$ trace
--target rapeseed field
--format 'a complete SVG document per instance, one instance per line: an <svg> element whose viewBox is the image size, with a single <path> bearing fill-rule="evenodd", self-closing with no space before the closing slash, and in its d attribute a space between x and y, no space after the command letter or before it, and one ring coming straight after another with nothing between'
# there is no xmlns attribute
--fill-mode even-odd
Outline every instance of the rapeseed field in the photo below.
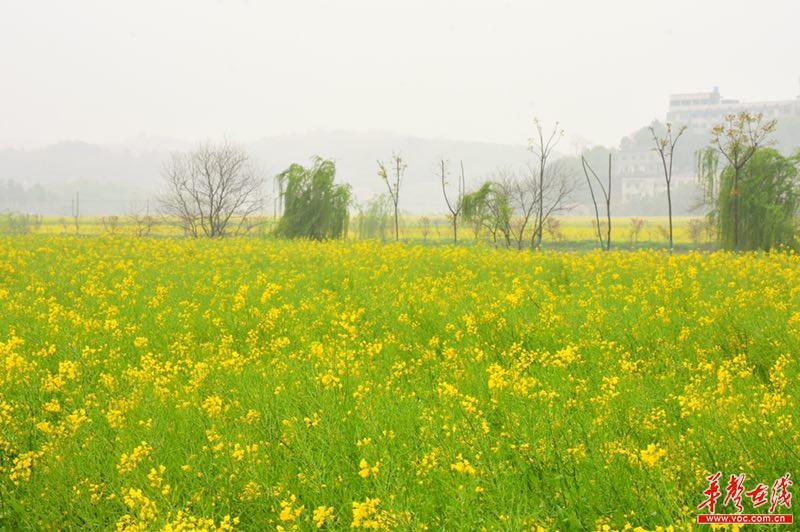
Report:
<svg viewBox="0 0 800 532"><path fill-rule="evenodd" d="M800 469L797 394L800 345L800 257L791 253L760 254L633 252L520 252L488 248L352 242L323 243L250 239L206 240L32 235L0 238L0 525L6 529L230 530L309 529L587 530L692 526L710 474L722 470L765 482Z"/></svg>

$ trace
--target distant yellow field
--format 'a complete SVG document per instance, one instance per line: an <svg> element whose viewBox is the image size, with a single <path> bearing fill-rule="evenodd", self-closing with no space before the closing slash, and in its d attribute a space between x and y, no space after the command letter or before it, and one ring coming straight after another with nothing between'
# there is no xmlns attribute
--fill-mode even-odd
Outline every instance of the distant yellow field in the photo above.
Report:
<svg viewBox="0 0 800 532"><path fill-rule="evenodd" d="M612 244L629 244L633 242L667 243L669 219L665 217L612 217ZM553 217L560 229L560 235L545 231L544 238L545 244L557 242L592 242L597 240L593 223L595 218L586 216ZM436 241L441 240L448 241L452 240L452 229L451 222L443 216L433 217L416 216L404 218L401 228L401 236L408 239L425 240L425 233L423 219L428 217L429 225L426 239ZM674 240L676 244L706 244L714 241L704 229L693 237L690 228L692 222L699 225L704 223L704 217L673 217ZM475 240L474 230L467 225L459 226L459 239L465 241ZM633 219L643 220L644 223L637 237L632 234Z"/></svg>
<svg viewBox="0 0 800 532"><path fill-rule="evenodd" d="M627 246L633 243L667 244L668 217L612 217L612 244ZM144 232L151 236L182 236L182 231L178 226L159 219L148 231L129 217L81 217L77 233L85 235L131 235ZM401 239L437 242L448 242L452 240L452 223L444 216L420 216L403 216L400 229ZM543 244L548 245L575 242L588 244L597 241L592 216L563 216L554 218L557 232L545 231ZM691 221L697 224L704 219L697 217L684 217L673 218L675 244L700 245L713 243L713 239L705 229L693 235L690 229ZM30 232L51 235L76 234L76 227L71 219L44 216L39 223L31 228ZM271 217L260 219L249 234L260 236L267 235L275 225L275 220ZM459 240L463 242L476 241L474 228L462 223L459 227ZM351 221L348 238L352 240L363 239L358 230L358 220L355 216ZM645 221L637 236L633 234L633 218ZM391 240L391 229L387 224L385 234L385 240ZM485 238L485 234L479 232L478 239Z"/></svg>

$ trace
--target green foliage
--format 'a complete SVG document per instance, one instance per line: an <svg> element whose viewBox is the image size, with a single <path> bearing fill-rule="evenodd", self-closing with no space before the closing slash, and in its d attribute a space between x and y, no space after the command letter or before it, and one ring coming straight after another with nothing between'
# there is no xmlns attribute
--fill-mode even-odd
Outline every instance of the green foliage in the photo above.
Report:
<svg viewBox="0 0 800 532"><path fill-rule="evenodd" d="M797 242L795 227L795 219L800 209L800 194L799 179L800 152L792 157L783 157L776 149L762 148L757 151L742 169L739 179L738 192L740 219L739 250L767 250L780 246L794 246ZM708 218L716 230L720 245L726 249L736 249L734 209L737 194L734 187L735 175L734 168L728 164L715 179L718 163L710 151L700 155L698 169L706 178L706 196L713 201L713 208Z"/></svg>
<svg viewBox="0 0 800 532"><path fill-rule="evenodd" d="M465 218L470 221L482 215L485 210L486 205L491 192L491 183L487 181L477 190L471 193L465 194L463 201L463 214Z"/></svg>
<svg viewBox="0 0 800 532"><path fill-rule="evenodd" d="M488 230L494 243L500 238L508 247L511 237L511 224L513 212L508 190L499 183L487 181L477 190L463 196L463 219L474 226Z"/></svg>
<svg viewBox="0 0 800 532"><path fill-rule="evenodd" d="M334 183L336 171L334 161L314 157L312 166L308 168L293 163L287 170L278 175L277 179L285 186L283 215L276 229L277 235L289 238L307 238L315 240L336 239L346 236L349 217L349 207L351 200L351 190L349 185L345 184L338 185Z"/></svg>
<svg viewBox="0 0 800 532"><path fill-rule="evenodd" d="M363 239L375 239L386 240L392 213L392 205L390 199L385 195L380 195L359 208L357 220L357 230L358 238Z"/></svg>

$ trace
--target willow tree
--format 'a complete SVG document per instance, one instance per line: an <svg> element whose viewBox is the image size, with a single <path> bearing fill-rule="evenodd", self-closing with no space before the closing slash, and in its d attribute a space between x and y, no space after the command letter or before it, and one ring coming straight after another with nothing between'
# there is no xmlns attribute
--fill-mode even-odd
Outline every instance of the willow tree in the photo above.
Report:
<svg viewBox="0 0 800 532"><path fill-rule="evenodd" d="M732 247L736 250L740 249L741 241L742 180L744 168L759 149L770 143L768 137L774 132L777 125L777 120L764 121L763 115L759 113L755 114L744 111L737 114L726 115L721 123L712 128L711 135L711 145L728 165L732 174L732 182L730 188L727 192L730 197L730 212L732 219Z"/></svg>
<svg viewBox="0 0 800 532"><path fill-rule="evenodd" d="M349 218L349 207L351 200L351 190L348 184L335 184L336 167L333 161L315 157L310 168L294 163L276 178L284 184L283 200L284 210L276 229L276 234L289 238L307 238L317 240L342 238L346 236Z"/></svg>
<svg viewBox="0 0 800 532"><path fill-rule="evenodd" d="M497 244L499 239L507 248L511 246L511 239L512 235L511 226L513 211L507 189L497 182L485 181L480 188L470 193L465 194L463 198L463 220L488 230L491 236L493 243Z"/></svg>
<svg viewBox="0 0 800 532"><path fill-rule="evenodd" d="M713 150L708 150L699 157L699 174L706 180L706 196L712 206L709 216L715 227L720 244L726 249L767 250L783 245L793 246L797 244L795 221L800 209L800 151L792 157L785 157L772 148L762 148L754 152L737 174L735 167L729 163L719 172L719 154Z"/></svg>

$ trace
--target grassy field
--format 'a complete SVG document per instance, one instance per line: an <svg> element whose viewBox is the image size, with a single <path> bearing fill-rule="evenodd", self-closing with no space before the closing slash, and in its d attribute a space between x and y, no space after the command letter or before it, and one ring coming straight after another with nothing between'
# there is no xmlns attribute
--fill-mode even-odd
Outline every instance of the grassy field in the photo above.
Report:
<svg viewBox="0 0 800 532"><path fill-rule="evenodd" d="M671 256L659 251L522 253L488 248L357 242L319 243L254 239L192 240L28 235L0 239L0 527L8 529L179 529L183 527L262 529L365 528L478 530L537 528L573 530L692 524L710 472L747 473L747 483L768 483L788 471L800 472L798 418L800 331L800 257L794 254L689 253Z"/></svg>

